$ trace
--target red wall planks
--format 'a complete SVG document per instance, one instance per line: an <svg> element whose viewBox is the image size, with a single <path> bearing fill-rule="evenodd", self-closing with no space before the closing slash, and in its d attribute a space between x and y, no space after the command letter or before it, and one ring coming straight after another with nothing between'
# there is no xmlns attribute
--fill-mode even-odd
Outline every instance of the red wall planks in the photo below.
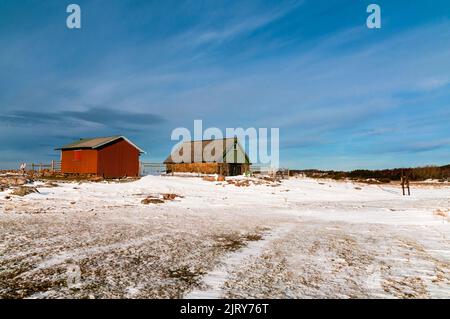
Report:
<svg viewBox="0 0 450 319"><path fill-rule="evenodd" d="M136 148L123 139L121 139L94 150L88 150L84 149L78 150L63 150L61 158L61 169L62 173L75 174L95 174L107 178L134 177L139 176L139 159L140 153Z"/></svg>
<svg viewBox="0 0 450 319"><path fill-rule="evenodd" d="M139 175L139 151L125 140L119 140L98 150L98 169L97 174L106 178L115 177L134 177Z"/></svg>
<svg viewBox="0 0 450 319"><path fill-rule="evenodd" d="M61 160L61 169L62 173L88 174L97 174L97 150L82 150L63 150Z"/></svg>

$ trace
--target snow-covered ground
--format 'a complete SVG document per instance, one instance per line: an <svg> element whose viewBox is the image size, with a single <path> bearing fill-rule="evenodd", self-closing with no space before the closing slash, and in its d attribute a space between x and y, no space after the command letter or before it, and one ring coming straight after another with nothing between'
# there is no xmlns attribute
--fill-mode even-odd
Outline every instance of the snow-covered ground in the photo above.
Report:
<svg viewBox="0 0 450 319"><path fill-rule="evenodd" d="M394 185L371 185L302 178L285 179L281 184L251 180L248 187L222 182L212 182L193 177L147 176L137 181L125 183L58 183L58 188L36 183L40 193L19 197L0 191L0 298L52 298L56 297L95 298L192 298L201 297L264 298L450 298L450 186L422 185L412 187L412 197L403 197L399 187ZM140 201L149 196L157 197L167 193L182 195L160 204L143 205Z"/></svg>

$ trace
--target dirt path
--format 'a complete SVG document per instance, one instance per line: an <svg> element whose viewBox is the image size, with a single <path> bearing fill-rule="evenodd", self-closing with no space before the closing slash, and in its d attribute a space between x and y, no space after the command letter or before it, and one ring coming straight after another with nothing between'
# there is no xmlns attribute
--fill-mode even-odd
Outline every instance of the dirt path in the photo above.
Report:
<svg viewBox="0 0 450 319"><path fill-rule="evenodd" d="M185 299L215 299L223 297L224 290L223 289L223 285L227 280L231 271L236 268L240 267L243 262L248 259L257 258L270 243L285 236L293 226L291 225L283 225L266 234L259 240L249 242L248 245L241 249L225 256L221 261L219 266L212 271L203 276L202 279L201 287L194 290L185 295Z"/></svg>
<svg viewBox="0 0 450 319"><path fill-rule="evenodd" d="M436 252L448 250L448 241L442 237L443 233L439 232L433 235L431 230L424 233L420 226L395 227L375 224L369 225L304 220L283 237L272 241L260 255L248 260L232 271L224 285L223 295L228 298L431 298L450 298L450 258ZM426 247L432 243L433 249Z"/></svg>

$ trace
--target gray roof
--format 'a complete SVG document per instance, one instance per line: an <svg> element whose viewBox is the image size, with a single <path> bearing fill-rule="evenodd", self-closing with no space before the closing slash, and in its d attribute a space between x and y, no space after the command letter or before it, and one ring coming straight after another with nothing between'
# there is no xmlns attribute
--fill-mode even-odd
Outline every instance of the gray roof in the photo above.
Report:
<svg viewBox="0 0 450 319"><path fill-rule="evenodd" d="M245 156L244 162L249 164L249 158L236 138L225 138L223 139L191 141L185 141L175 150L168 156L164 162L165 164L174 163L180 163L180 161L173 160L178 157L183 156L186 152L190 152L190 157L183 159L182 163L203 163L201 162L211 163L230 162L230 161L226 159L228 152L233 149L235 142ZM202 151L198 154L194 153L197 149ZM235 158L233 162L237 163Z"/></svg>
<svg viewBox="0 0 450 319"><path fill-rule="evenodd" d="M146 152L140 148L135 144L125 137L123 136L110 136L108 137L85 138L84 138L72 143L63 146L56 149L59 150L82 149L96 149L113 142L120 139L123 139L140 151L142 154Z"/></svg>

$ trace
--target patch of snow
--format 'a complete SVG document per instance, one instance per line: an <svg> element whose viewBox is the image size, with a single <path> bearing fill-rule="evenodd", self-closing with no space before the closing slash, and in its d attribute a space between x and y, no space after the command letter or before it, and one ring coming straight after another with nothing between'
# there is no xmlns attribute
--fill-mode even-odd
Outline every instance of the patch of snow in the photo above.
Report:
<svg viewBox="0 0 450 319"><path fill-rule="evenodd" d="M411 185L411 196L402 196L401 187L395 184L377 185L305 178L291 178L278 184L254 183L240 187L226 182L206 181L194 176L145 176L139 180L125 183L113 182L62 182L56 187L47 187L42 183L34 183L40 193L5 199L7 192L0 193L0 246L1 276L13 276L0 284L0 297L94 297L98 298L121 297L191 298L240 297L292 298L303 297L450 297L450 221L448 217L435 215L436 210L450 211L450 187L446 185ZM246 246L232 253L219 245L214 238L236 232L251 233L260 227L274 230L258 241L248 241ZM83 286L78 292L62 288L59 283L61 270L68 263L81 263ZM184 197L159 204L142 205L141 200L149 196L165 193L177 194ZM234 180L254 180L241 175ZM204 284L195 290L197 279Z"/></svg>
<svg viewBox="0 0 450 319"><path fill-rule="evenodd" d="M222 288L228 277L229 270L239 266L247 259L254 258L260 255L270 242L279 238L286 234L292 227L284 225L266 235L262 240L250 242L246 247L225 256L221 262L219 267L210 272L203 277L203 283L208 289L197 289L190 292L185 296L185 299L217 299L222 297Z"/></svg>

